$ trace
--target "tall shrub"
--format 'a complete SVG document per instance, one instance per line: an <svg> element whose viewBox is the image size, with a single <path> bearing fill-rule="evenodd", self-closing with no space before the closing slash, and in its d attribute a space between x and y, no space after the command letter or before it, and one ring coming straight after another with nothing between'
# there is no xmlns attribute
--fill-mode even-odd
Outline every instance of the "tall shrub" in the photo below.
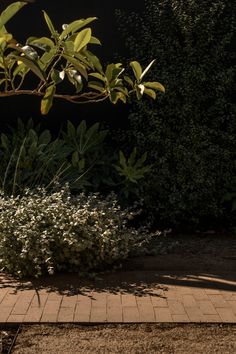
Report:
<svg viewBox="0 0 236 354"><path fill-rule="evenodd" d="M149 56L157 59L155 69L149 75L150 79L157 74L166 89L166 94L161 96L157 102L142 102L134 103L129 116L130 128L124 134L126 140L135 141L139 149L147 151L153 167L153 173L146 185L145 200L148 212L152 211L152 217L161 220L165 224L209 227L215 226L216 217L220 221L226 217L221 201L223 195L235 172L234 162L236 149L236 122L235 117L236 107L233 101L235 77L235 30L236 26L235 15L236 6L234 0L145 0L145 12L140 14L132 13L126 14L118 11L119 26L127 47L141 62L146 63Z"/></svg>

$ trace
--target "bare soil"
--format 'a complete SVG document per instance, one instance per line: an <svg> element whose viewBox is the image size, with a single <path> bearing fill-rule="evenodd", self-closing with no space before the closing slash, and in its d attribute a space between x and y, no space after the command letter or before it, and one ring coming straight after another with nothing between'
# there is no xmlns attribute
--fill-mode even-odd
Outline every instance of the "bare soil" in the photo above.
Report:
<svg viewBox="0 0 236 354"><path fill-rule="evenodd" d="M173 271L215 271L232 272L236 271L236 235L231 234L227 235L218 234L212 231L206 233L191 235L180 235L168 234L165 236L157 236L147 247L145 254L141 254L124 262L123 266L123 270L134 270Z"/></svg>
<svg viewBox="0 0 236 354"><path fill-rule="evenodd" d="M13 351L14 354L78 354L102 354L106 353L133 354L208 354L236 354L236 326L230 325L159 325L139 324L137 325L111 325L89 326L76 326L68 325L54 326L36 325L23 327L17 339L15 347Z"/></svg>

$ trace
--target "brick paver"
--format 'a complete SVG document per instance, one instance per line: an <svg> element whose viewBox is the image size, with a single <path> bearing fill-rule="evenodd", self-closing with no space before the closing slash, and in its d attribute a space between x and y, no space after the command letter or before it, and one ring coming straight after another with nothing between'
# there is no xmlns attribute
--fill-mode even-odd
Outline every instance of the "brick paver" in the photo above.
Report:
<svg viewBox="0 0 236 354"><path fill-rule="evenodd" d="M121 272L116 275L105 275L103 280L91 282L84 281L80 283L76 276L71 278L64 275L53 278L52 286L42 282L36 289L32 283L20 283L0 273L0 324L9 323L96 323L169 322L182 323L191 322L222 323L236 323L236 278L234 274L208 275L195 274L193 275L173 274L150 272ZM63 287L63 278L67 286Z"/></svg>

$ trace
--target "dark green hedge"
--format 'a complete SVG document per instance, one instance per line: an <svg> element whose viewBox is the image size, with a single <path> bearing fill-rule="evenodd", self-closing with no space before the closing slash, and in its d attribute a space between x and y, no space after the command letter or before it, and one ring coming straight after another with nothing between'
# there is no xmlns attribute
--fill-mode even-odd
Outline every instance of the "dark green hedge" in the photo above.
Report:
<svg viewBox="0 0 236 354"><path fill-rule="evenodd" d="M153 169L149 179L145 183L145 192L144 196L147 214L165 225L177 227L213 227L230 223L230 215L222 202L222 198L235 174L236 144L236 106L234 102L235 67L235 1L209 0L146 0L145 11L141 14L117 12L119 26L128 50L145 65L151 59L156 58L156 63L151 78L159 81L166 86L166 94L153 103L146 101L133 105L129 117L130 128L122 135L131 145L136 145L141 152L147 151Z"/></svg>

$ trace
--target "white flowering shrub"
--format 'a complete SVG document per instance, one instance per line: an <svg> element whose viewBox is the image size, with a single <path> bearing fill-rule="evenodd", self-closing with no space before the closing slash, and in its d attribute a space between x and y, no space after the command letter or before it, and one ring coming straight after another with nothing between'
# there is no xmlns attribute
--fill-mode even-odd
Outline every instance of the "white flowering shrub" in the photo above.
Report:
<svg viewBox="0 0 236 354"><path fill-rule="evenodd" d="M76 271L83 272L103 270L128 257L130 253L141 248L150 238L144 229L136 230L127 226L127 220L130 216L129 212L120 208L116 201L114 193L103 199L97 194L87 196L83 194L72 196L67 186L57 192L47 194L44 189L38 189L34 192L26 191L23 196L11 197L4 195L0 195L0 269L20 277L32 276L36 277L46 274L52 274L56 271Z"/></svg>

